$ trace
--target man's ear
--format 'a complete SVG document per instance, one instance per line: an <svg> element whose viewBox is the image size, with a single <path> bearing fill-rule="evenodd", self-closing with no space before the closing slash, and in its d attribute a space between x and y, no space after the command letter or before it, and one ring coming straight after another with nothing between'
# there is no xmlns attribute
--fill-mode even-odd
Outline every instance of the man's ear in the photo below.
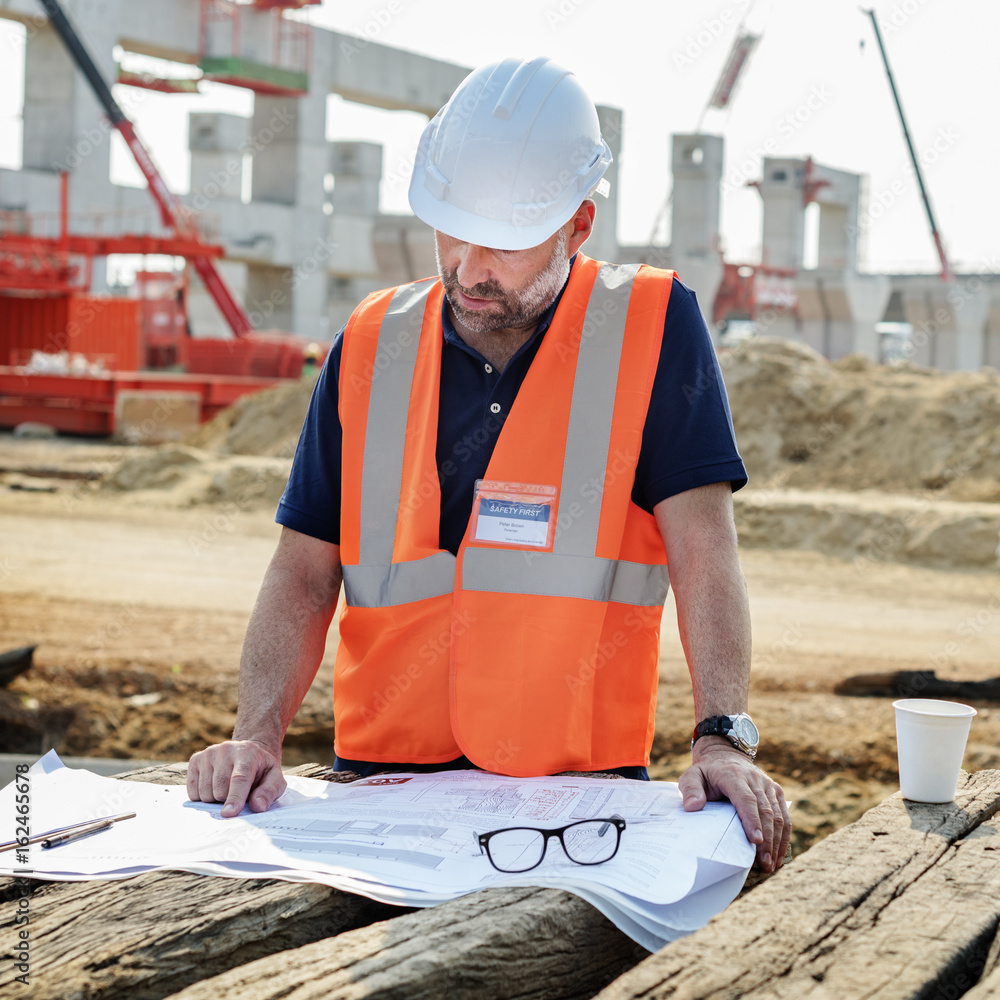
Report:
<svg viewBox="0 0 1000 1000"><path fill-rule="evenodd" d="M575 254L592 233L596 208L595 201L586 198L581 204L574 216L566 225L570 228L567 247L568 253L570 257Z"/></svg>

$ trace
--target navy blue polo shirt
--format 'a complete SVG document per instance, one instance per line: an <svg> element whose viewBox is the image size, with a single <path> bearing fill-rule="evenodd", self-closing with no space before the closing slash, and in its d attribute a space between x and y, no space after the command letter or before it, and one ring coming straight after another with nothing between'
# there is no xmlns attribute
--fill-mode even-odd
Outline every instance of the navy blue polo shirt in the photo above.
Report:
<svg viewBox="0 0 1000 1000"><path fill-rule="evenodd" d="M663 341L644 429L632 494L633 502L650 514L661 500L693 488L727 480L735 491L745 485L748 477L736 445L723 379L711 339L693 292L675 277L665 317ZM443 343L436 457L441 488L440 546L456 555L472 509L475 480L484 478L496 441L524 378L553 317L561 292L530 339L519 349L501 374L461 339L449 317L446 303L442 306ZM317 381L303 427L287 485L278 507L275 521L298 532L338 545L340 541L342 431L338 413L338 386L344 330L337 334ZM391 769L394 765L338 760L335 766L364 773ZM621 768L626 777L645 777L645 768Z"/></svg>

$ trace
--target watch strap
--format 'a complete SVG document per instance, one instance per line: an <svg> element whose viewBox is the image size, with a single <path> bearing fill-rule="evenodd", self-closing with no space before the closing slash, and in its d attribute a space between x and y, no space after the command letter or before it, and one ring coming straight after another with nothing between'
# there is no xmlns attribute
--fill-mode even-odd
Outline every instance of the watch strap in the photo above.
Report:
<svg viewBox="0 0 1000 1000"><path fill-rule="evenodd" d="M699 722L694 730L691 743L692 751L697 740L703 736L718 735L726 739L737 749L746 754L753 760L756 756L757 746L748 746L733 733L734 728L731 716L720 715L710 717Z"/></svg>

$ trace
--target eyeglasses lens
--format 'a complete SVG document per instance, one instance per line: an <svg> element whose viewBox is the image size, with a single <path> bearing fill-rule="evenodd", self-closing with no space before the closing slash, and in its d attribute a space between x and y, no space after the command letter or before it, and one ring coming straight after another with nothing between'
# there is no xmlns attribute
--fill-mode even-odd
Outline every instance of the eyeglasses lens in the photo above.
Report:
<svg viewBox="0 0 1000 1000"><path fill-rule="evenodd" d="M540 861L544 852L545 839L541 833L535 830L520 828L502 831L491 836L488 847L491 860L498 869L507 872L520 872L535 867Z"/></svg>
<svg viewBox="0 0 1000 1000"><path fill-rule="evenodd" d="M614 824L601 820L578 822L564 831L563 838L566 851L572 861L583 864L594 864L609 860L615 853L618 843L619 832Z"/></svg>

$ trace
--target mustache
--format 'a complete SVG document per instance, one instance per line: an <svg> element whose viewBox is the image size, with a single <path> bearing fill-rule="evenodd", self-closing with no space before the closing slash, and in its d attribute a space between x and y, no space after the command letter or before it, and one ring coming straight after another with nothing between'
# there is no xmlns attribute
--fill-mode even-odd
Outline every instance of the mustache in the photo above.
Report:
<svg viewBox="0 0 1000 1000"><path fill-rule="evenodd" d="M457 270L444 270L443 282L447 290L451 291L458 290L472 298L503 300L506 296L501 286L497 282L492 280L475 285L470 288L466 288L457 281Z"/></svg>

